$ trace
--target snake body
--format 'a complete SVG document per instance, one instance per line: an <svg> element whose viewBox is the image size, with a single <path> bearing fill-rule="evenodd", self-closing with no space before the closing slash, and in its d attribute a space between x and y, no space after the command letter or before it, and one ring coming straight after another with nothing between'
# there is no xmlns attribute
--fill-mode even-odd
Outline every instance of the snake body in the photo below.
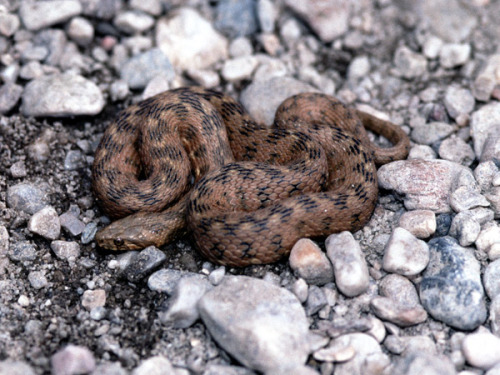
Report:
<svg viewBox="0 0 500 375"><path fill-rule="evenodd" d="M117 250L138 249L151 245L162 246L187 229L192 234L196 247L210 260L223 265L238 266L274 262L288 253L297 240L303 237L316 237L346 230L357 231L368 221L374 209L378 194L375 166L406 157L410 141L400 127L360 111L350 109L331 96L315 93L299 94L284 101L277 110L273 127L257 124L237 101L216 91L195 87L167 91L125 109L106 130L96 151L93 168L93 190L104 212L111 218L121 218L99 232L95 237L101 247ZM393 144L393 148L379 148L369 141L365 127L389 139Z"/></svg>

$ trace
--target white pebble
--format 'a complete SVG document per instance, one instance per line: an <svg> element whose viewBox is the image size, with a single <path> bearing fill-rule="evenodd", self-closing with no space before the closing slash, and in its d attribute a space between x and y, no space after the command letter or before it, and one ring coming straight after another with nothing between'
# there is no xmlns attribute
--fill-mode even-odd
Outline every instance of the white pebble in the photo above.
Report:
<svg viewBox="0 0 500 375"><path fill-rule="evenodd" d="M487 370L500 363L500 339L493 334L486 332L481 333L476 333L466 336L462 344L462 350L468 363L475 367Z"/></svg>
<svg viewBox="0 0 500 375"><path fill-rule="evenodd" d="M383 266L384 270L406 276L416 275L425 269L429 261L429 249L427 244L423 241L419 240L408 231L402 228L396 228L391 236L387 245L386 246L383 261Z"/></svg>

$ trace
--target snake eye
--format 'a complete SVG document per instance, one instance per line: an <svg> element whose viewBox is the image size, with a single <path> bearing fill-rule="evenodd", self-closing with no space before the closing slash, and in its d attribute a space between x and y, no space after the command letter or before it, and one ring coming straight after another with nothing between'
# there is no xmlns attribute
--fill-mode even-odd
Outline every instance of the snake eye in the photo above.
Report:
<svg viewBox="0 0 500 375"><path fill-rule="evenodd" d="M119 238L115 238L117 239L113 239L115 240L113 241L115 245L119 247L120 245L121 247L124 243L123 239Z"/></svg>

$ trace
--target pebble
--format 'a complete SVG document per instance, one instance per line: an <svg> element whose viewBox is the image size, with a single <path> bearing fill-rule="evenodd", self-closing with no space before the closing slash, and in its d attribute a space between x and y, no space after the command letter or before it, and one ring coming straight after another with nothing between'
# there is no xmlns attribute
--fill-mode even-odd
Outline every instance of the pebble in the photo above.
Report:
<svg viewBox="0 0 500 375"><path fill-rule="evenodd" d="M26 85L22 98L21 112L26 116L42 116L40 117L54 116L95 115L101 112L105 104L105 101L99 88L91 81L79 75L67 73L63 74L56 74L40 77L33 80Z"/></svg>
<svg viewBox="0 0 500 375"><path fill-rule="evenodd" d="M374 374L381 373L382 370L390 364L389 357L383 353L380 346L374 338L369 335L362 333L353 333L344 335L332 340L330 346L340 347L346 348L350 347L354 350L355 354L350 360L341 363L337 363L335 367L335 375L369 374Z"/></svg>
<svg viewBox="0 0 500 375"><path fill-rule="evenodd" d="M403 352L403 356L415 354L424 354L433 355L437 354L437 348L435 342L428 336L411 336L406 338L406 343L405 348Z"/></svg>
<svg viewBox="0 0 500 375"><path fill-rule="evenodd" d="M151 357L145 360L137 367L132 371L131 375L154 375L171 374L175 374L175 371L170 361L164 356L159 355L157 356Z"/></svg>
<svg viewBox="0 0 500 375"><path fill-rule="evenodd" d="M453 218L449 232L450 235L458 239L460 246L468 246L472 245L477 238L480 232L481 228L480 224L473 216L469 211L463 211L458 214Z"/></svg>
<svg viewBox="0 0 500 375"><path fill-rule="evenodd" d="M163 292L170 296L172 296L177 285L180 280L185 277L197 277L203 280L204 276L199 274L167 268L168 269L162 269L155 272L148 278L148 285L149 289L154 291Z"/></svg>
<svg viewBox="0 0 500 375"><path fill-rule="evenodd" d="M333 234L328 237L325 242L328 256L333 265L336 286L343 294L349 297L357 296L367 291L369 284L369 276L368 269L364 255L359 245L350 232L343 232L338 234Z"/></svg>
<svg viewBox="0 0 500 375"><path fill-rule="evenodd" d="M329 282L333 281L333 270L332 265L326 256L324 252L320 249L318 245L309 239L300 239L292 248L289 259L289 263L296 276L302 278L310 285L323 285Z"/></svg>
<svg viewBox="0 0 500 375"><path fill-rule="evenodd" d="M489 190L493 184L495 177L500 170L492 159L488 161L482 162L478 164L474 171L474 175L476 180L481 188L483 192Z"/></svg>
<svg viewBox="0 0 500 375"><path fill-rule="evenodd" d="M220 284L225 276L226 272L225 266L221 266L209 273L208 279L211 284L215 286Z"/></svg>
<svg viewBox="0 0 500 375"><path fill-rule="evenodd" d="M166 259L166 254L154 246L149 246L138 253L131 259L130 263L123 271L123 276L128 280L132 282L138 281L150 274L153 270L159 267Z"/></svg>
<svg viewBox="0 0 500 375"><path fill-rule="evenodd" d="M154 78L159 75L165 76L167 80L173 79L175 75L173 68L167 56L160 49L155 48L151 50L133 57L124 64L120 71L120 75L123 80L127 82L128 86L133 89L142 89Z"/></svg>
<svg viewBox="0 0 500 375"><path fill-rule="evenodd" d="M500 296L500 283L497 281L500 280L500 259L498 259L488 264L485 270L483 277L483 284L487 294L489 298L493 301L496 297Z"/></svg>
<svg viewBox="0 0 500 375"><path fill-rule="evenodd" d="M87 347L72 345L70 344L56 353L51 357L52 373L54 375L70 375L85 374L93 371L96 365L94 356Z"/></svg>
<svg viewBox="0 0 500 375"><path fill-rule="evenodd" d="M127 375L130 373L124 369L123 368L119 362L106 362L108 363L103 363L97 366L93 372L92 371L91 375Z"/></svg>
<svg viewBox="0 0 500 375"><path fill-rule="evenodd" d="M232 366L216 364L208 364L202 375L254 375L256 373L243 367Z"/></svg>
<svg viewBox="0 0 500 375"><path fill-rule="evenodd" d="M496 86L496 85L500 83L500 75L496 72L500 71L500 54L494 54L489 56L485 65L481 70L474 81L472 88L472 91L475 98L480 101L488 101L490 98Z"/></svg>
<svg viewBox="0 0 500 375"><path fill-rule="evenodd" d="M380 167L378 171L379 186L388 190L394 190L403 196L405 207L409 210L423 209L424 210L430 210L436 213L446 213L451 211L448 200L451 190L460 185L475 184L474 177L469 169L459 164L444 160L425 160L413 159L393 162Z"/></svg>
<svg viewBox="0 0 500 375"><path fill-rule="evenodd" d="M401 360L397 362L391 373L393 375L419 375L423 374L428 375L456 375L455 367L451 361L447 357L434 355L430 355L423 353L414 354L401 357Z"/></svg>
<svg viewBox="0 0 500 375"><path fill-rule="evenodd" d="M272 0L257 0L257 17L259 22L260 28L263 33L273 33L275 28L275 24L277 15L277 11L274 5Z"/></svg>
<svg viewBox="0 0 500 375"><path fill-rule="evenodd" d="M15 14L0 11L0 34L4 36L9 37L11 36L19 29L20 23L19 17Z"/></svg>
<svg viewBox="0 0 500 375"><path fill-rule="evenodd" d="M446 44L441 48L439 57L441 66L445 68L454 68L458 66L464 65L468 60L470 56L471 50L471 46L468 44L458 44L454 43L452 44Z"/></svg>
<svg viewBox="0 0 500 375"><path fill-rule="evenodd" d="M94 28L91 22L86 19L82 17L74 17L68 24L66 30L68 36L80 46L87 46L93 41L94 37Z"/></svg>
<svg viewBox="0 0 500 375"><path fill-rule="evenodd" d="M251 116L258 122L268 124L272 124L274 120L275 112L279 105L286 99L294 95L305 92L318 92L313 87L295 79L287 77L275 77L265 81L255 81L246 87L241 93L240 100Z"/></svg>
<svg viewBox="0 0 500 375"><path fill-rule="evenodd" d="M8 82L0 86L0 115L5 114L12 110L18 102L22 95L23 91L23 87L12 82Z"/></svg>
<svg viewBox="0 0 500 375"><path fill-rule="evenodd" d="M429 210L415 210L413 211L409 211L402 214L399 220L399 226L404 229L408 231L416 237L420 239L424 239L430 237L435 233L437 225L436 220L436 216L434 212Z"/></svg>
<svg viewBox="0 0 500 375"><path fill-rule="evenodd" d="M500 123L492 127L489 131L490 136L485 141L480 160L482 162L490 160L496 160L500 159ZM497 186L500 186L500 183L497 183Z"/></svg>
<svg viewBox="0 0 500 375"><path fill-rule="evenodd" d="M83 294L81 303L84 308L89 312L94 309L98 307L104 307L106 300L106 294L105 290L101 289L97 289L95 290L86 290Z"/></svg>
<svg viewBox="0 0 500 375"><path fill-rule="evenodd" d="M8 254L9 250L9 235L8 231L6 227L2 225L0 225L0 258L4 257Z"/></svg>
<svg viewBox="0 0 500 375"><path fill-rule="evenodd" d="M25 161L20 160L12 165L9 170L13 178L21 178L26 176L27 174L26 166L24 162Z"/></svg>
<svg viewBox="0 0 500 375"><path fill-rule="evenodd" d="M462 345L462 351L468 363L483 370L487 370L500 363L500 338L488 332L481 332L467 335L464 339Z"/></svg>
<svg viewBox="0 0 500 375"><path fill-rule="evenodd" d="M476 240L475 239L475 244L478 250L482 251L487 253L490 259L495 259L500 257L500 226L494 223L484 225Z"/></svg>
<svg viewBox="0 0 500 375"><path fill-rule="evenodd" d="M322 289L315 285L313 285L308 288L308 294L305 307L306 315L311 316L317 313L324 307L328 305L328 302L325 294Z"/></svg>
<svg viewBox="0 0 500 375"><path fill-rule="evenodd" d="M277 374L303 365L312 349L312 334L308 331L309 324L301 304L293 294L286 290L261 280L244 276L226 276L222 283L204 295L199 302L198 307L201 318L215 341L236 359L247 367L269 374Z"/></svg>
<svg viewBox="0 0 500 375"><path fill-rule="evenodd" d="M54 252L57 257L62 260L66 260L69 262L74 262L80 255L81 251L78 242L72 241L66 241L56 240L51 242L51 248Z"/></svg>
<svg viewBox="0 0 500 375"><path fill-rule="evenodd" d="M7 359L0 362L0 374L11 375L36 375L36 373L29 364L11 359Z"/></svg>
<svg viewBox="0 0 500 375"><path fill-rule="evenodd" d="M253 35L257 29L257 25L256 2L253 0L222 0L217 3L216 12L215 27L224 34L230 38L234 38L242 36Z"/></svg>
<svg viewBox="0 0 500 375"><path fill-rule="evenodd" d="M478 110L473 112L471 116L470 127L471 135L473 139L474 150L477 158L481 158L481 161L487 161L482 158L482 155L485 144L492 136L500 134L500 129L498 125L500 122L500 102L493 102L483 106Z"/></svg>
<svg viewBox="0 0 500 375"><path fill-rule="evenodd" d="M448 113L452 118L456 119L460 115L467 114L471 113L474 108L475 102L474 96L472 94L468 89L453 85L450 85L446 90L444 99L444 103Z"/></svg>
<svg viewBox="0 0 500 375"><path fill-rule="evenodd" d="M251 76L258 64L257 58L253 56L245 56L231 59L225 61L221 73L224 79L231 82L239 81L251 78Z"/></svg>
<svg viewBox="0 0 500 375"><path fill-rule="evenodd" d="M356 81L363 78L369 74L371 66L368 56L358 56L351 61L348 68L347 76L350 81Z"/></svg>
<svg viewBox="0 0 500 375"><path fill-rule="evenodd" d="M489 313L489 319L491 323L491 325L492 333L496 335L497 337L500 333L500 296L497 295L496 297L491 300Z"/></svg>
<svg viewBox="0 0 500 375"><path fill-rule="evenodd" d="M126 11L117 15L114 20L114 25L121 31L128 34L142 33L152 28L154 24L154 18L149 15L144 13L140 11Z"/></svg>
<svg viewBox="0 0 500 375"><path fill-rule="evenodd" d="M302 17L305 19L308 24L317 34L322 41L326 43L330 43L343 34L348 30L349 23L351 12L351 5L349 1L343 0L332 0L325 2L310 0L299 1L289 0L285 0L285 3Z"/></svg>
<svg viewBox="0 0 500 375"><path fill-rule="evenodd" d="M450 205L453 210L457 212L467 211L468 210L479 207L486 207L491 206L487 199L476 190L475 187L465 186L460 186L452 193L449 199Z"/></svg>
<svg viewBox="0 0 500 375"><path fill-rule="evenodd" d="M72 17L81 14L82 8L80 1L74 0L47 0L45 1L35 2L23 1L20 6L19 13L24 26L29 30L34 31L64 22Z"/></svg>
<svg viewBox="0 0 500 375"><path fill-rule="evenodd" d="M89 222L85 227L83 231L81 237L81 241L83 245L88 244L93 241L98 230L97 225L95 222Z"/></svg>
<svg viewBox="0 0 500 375"><path fill-rule="evenodd" d="M203 69L208 67L218 61L227 59L228 53L228 42L222 35L215 30L209 22L195 11L189 8L182 8L176 10L171 18L167 19L161 19L157 22L156 31L156 41L158 46L165 54L173 65L175 67L182 70L191 69ZM189 44L189 48L184 47Z"/></svg>
<svg viewBox="0 0 500 375"><path fill-rule="evenodd" d="M70 212L66 212L59 216L60 223L62 228L63 228L69 233L73 236L77 236L81 234L84 230L85 228L85 224L74 215Z"/></svg>
<svg viewBox="0 0 500 375"><path fill-rule="evenodd" d="M406 276L413 276L418 274L426 268L429 261L429 249L427 245L424 241L418 239L412 234L404 228L398 227L393 232L385 248L385 251L383 259L383 266L384 270Z"/></svg>
<svg viewBox="0 0 500 375"><path fill-rule="evenodd" d="M42 209L49 204L48 192L42 186L29 183L21 183L14 185L7 188L7 205L12 208L18 211L23 211L29 214L34 214Z"/></svg>
<svg viewBox="0 0 500 375"><path fill-rule="evenodd" d="M458 329L469 330L475 329L485 321L487 316L483 288L480 275L480 266L471 249L463 248L451 237L433 238L428 244L431 255L429 265L425 271L420 286L420 296L422 305L434 318Z"/></svg>
<svg viewBox="0 0 500 375"><path fill-rule="evenodd" d="M9 248L8 255L12 261L27 262L33 261L38 258L38 253L35 246L29 242L25 241L14 242Z"/></svg>
<svg viewBox="0 0 500 375"><path fill-rule="evenodd" d="M465 39L477 25L477 17L475 12L471 12L469 8L463 6L461 2L457 0L424 0L421 4L423 15L436 35L446 41L450 42L457 43Z"/></svg>
<svg viewBox="0 0 500 375"><path fill-rule="evenodd" d="M52 240L58 239L60 235L61 227L59 217L55 209L49 205L32 215L28 223L28 230L33 233L35 233L47 239Z"/></svg>
<svg viewBox="0 0 500 375"><path fill-rule="evenodd" d="M444 139L441 143L438 150L440 158L454 162L466 166L470 166L474 162L475 158L475 154L471 146L459 137L451 136L451 137Z"/></svg>
<svg viewBox="0 0 500 375"><path fill-rule="evenodd" d="M299 278L293 283L292 287L292 291L299 300L302 304L303 303L307 300L309 288L307 282L303 279Z"/></svg>
<svg viewBox="0 0 500 375"><path fill-rule="evenodd" d="M437 58L441 49L443 45L443 41L438 37L433 35L430 35L425 41L422 48L423 50L424 55L429 59L433 59Z"/></svg>
<svg viewBox="0 0 500 375"><path fill-rule="evenodd" d="M405 46L400 46L396 51L394 57L394 64L400 75L405 78L410 79L414 78L419 77L426 73L427 69L427 61L424 56L414 52Z"/></svg>
<svg viewBox="0 0 500 375"><path fill-rule="evenodd" d="M206 279L197 277L183 277L176 285L168 310L163 313L160 313L160 318L163 324L172 324L174 328L187 328L194 324L199 319L199 315L197 305L202 296L207 292L213 288L212 284Z"/></svg>
<svg viewBox="0 0 500 375"><path fill-rule="evenodd" d="M446 123L440 122L432 122L427 124L415 126L411 133L411 139L416 142L420 144L431 145L437 142L446 138L450 135L456 130L455 126Z"/></svg>
<svg viewBox="0 0 500 375"><path fill-rule="evenodd" d="M414 145L410 150L407 160L417 159L428 160L433 160L437 158L436 152L429 146L425 145Z"/></svg>
<svg viewBox="0 0 500 375"><path fill-rule="evenodd" d="M31 271L28 275L28 282L29 280L31 286L35 289L41 289L47 286L48 285L48 281L45 275L45 272L41 271Z"/></svg>

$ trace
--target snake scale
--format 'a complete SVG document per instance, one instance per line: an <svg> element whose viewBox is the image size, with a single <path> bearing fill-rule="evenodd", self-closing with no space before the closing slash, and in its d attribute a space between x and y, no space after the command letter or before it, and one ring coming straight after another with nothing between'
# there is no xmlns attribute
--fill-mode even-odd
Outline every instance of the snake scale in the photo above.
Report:
<svg viewBox="0 0 500 375"><path fill-rule="evenodd" d="M236 100L219 92L198 87L190 87L167 91L133 105L119 113L116 120L107 127L95 154L92 180L94 193L103 210L110 218L119 219L97 233L96 239L100 247L115 250L140 249L150 245L161 246L187 230L191 233L196 247L211 261L224 265L237 266L274 262L289 252L299 238L325 236L335 232L358 230L368 221L374 209L378 195L376 166L407 156L410 140L400 127L367 114L347 107L333 97L316 93L299 94L284 101L277 110L273 127L257 124ZM392 148L379 148L369 141L365 128L385 137L393 143Z"/></svg>

